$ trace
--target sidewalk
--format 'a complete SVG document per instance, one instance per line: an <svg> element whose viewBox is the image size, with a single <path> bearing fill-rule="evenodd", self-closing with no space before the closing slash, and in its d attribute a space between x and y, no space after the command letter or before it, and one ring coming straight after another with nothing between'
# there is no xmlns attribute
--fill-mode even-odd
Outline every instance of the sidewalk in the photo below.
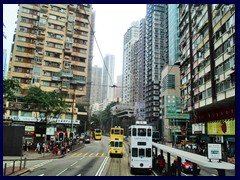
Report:
<svg viewBox="0 0 240 180"><path fill-rule="evenodd" d="M14 161L16 162L15 168L14 169L14 173L12 172L13 166L14 165L10 165L10 166L6 168L6 176L18 176L29 171L29 169L23 167L25 158L26 158L26 161L35 160L46 160L50 159L63 158L65 155L58 155L51 153L53 152L39 154L39 153L32 150L28 151L23 151L23 156L3 156L3 174L4 172L4 164L6 163L10 163ZM84 145L83 143L79 143L81 144L77 144L74 148L73 146L73 150L66 154L66 155L72 153L84 147ZM22 158L22 167L20 170L20 161ZM5 161L7 162L4 162Z"/></svg>

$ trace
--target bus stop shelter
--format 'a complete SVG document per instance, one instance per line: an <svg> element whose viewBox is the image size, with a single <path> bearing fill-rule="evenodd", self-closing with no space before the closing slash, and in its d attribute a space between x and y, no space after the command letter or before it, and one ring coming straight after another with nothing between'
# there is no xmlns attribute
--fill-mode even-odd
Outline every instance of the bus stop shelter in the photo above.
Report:
<svg viewBox="0 0 240 180"><path fill-rule="evenodd" d="M224 162L222 161L220 162L216 160L212 160L211 163L208 158L205 156L200 155L188 152L178 149L174 148L164 145L152 142L154 150L156 151L153 153L157 154L158 150L160 150L162 156L164 151L165 152L167 153L167 160L168 168L167 168L169 171L171 163L170 162L170 156L172 155L176 155L178 159L177 170L178 168L178 176L181 176L181 158L187 159L193 163L193 175L196 176L197 176L197 164L205 167L212 168L216 169L218 171L218 175L221 176L225 176L225 170L235 170L235 165L230 163Z"/></svg>

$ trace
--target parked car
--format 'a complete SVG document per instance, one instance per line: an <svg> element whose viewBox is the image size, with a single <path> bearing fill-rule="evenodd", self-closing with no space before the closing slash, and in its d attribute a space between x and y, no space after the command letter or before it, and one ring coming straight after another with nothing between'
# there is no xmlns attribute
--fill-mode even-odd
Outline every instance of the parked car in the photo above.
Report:
<svg viewBox="0 0 240 180"><path fill-rule="evenodd" d="M182 172L185 173L193 173L193 163L192 162L187 160L183 158L182 158L181 162ZM197 165L197 174L201 173L200 172L200 168L198 164ZM174 163L177 163L177 159L173 160L176 162Z"/></svg>
<svg viewBox="0 0 240 180"><path fill-rule="evenodd" d="M84 139L84 143L90 143L90 137L89 136L85 136Z"/></svg>

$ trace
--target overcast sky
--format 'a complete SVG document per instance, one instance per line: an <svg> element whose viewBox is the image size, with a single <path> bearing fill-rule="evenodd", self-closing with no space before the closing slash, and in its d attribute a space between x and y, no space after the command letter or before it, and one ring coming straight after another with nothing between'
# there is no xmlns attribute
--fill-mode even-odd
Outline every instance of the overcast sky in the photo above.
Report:
<svg viewBox="0 0 240 180"><path fill-rule="evenodd" d="M115 55L115 75L114 80L116 83L116 76L122 74L123 47L123 37L127 30L131 25L132 21L139 21L146 16L146 4L93 4L93 8L96 12L95 25L95 36L97 40L99 47L103 57L107 54ZM18 5L12 4L3 4L3 21L6 27L2 29L7 37L8 38L3 40L3 48L7 50L7 58L9 61L9 58L14 31L16 27L15 21L17 20L17 15ZM103 68L103 61L98 48L96 44L94 46L94 54L93 65L97 65Z"/></svg>

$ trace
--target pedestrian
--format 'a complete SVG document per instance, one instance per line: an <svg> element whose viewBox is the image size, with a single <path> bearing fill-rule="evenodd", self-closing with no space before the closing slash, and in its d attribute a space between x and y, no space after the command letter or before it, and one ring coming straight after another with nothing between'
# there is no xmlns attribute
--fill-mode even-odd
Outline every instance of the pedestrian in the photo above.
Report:
<svg viewBox="0 0 240 180"><path fill-rule="evenodd" d="M174 161L171 166L171 174L172 176L176 176L176 172L177 168L175 161Z"/></svg>
<svg viewBox="0 0 240 180"><path fill-rule="evenodd" d="M163 156L161 156L159 160L159 164L160 174L164 173L163 172L164 167L165 169L165 160Z"/></svg>
<svg viewBox="0 0 240 180"><path fill-rule="evenodd" d="M58 148L56 144L53 149L54 152L57 156L58 150Z"/></svg>
<svg viewBox="0 0 240 180"><path fill-rule="evenodd" d="M38 151L36 152L40 153L40 143L38 141L35 151Z"/></svg>

